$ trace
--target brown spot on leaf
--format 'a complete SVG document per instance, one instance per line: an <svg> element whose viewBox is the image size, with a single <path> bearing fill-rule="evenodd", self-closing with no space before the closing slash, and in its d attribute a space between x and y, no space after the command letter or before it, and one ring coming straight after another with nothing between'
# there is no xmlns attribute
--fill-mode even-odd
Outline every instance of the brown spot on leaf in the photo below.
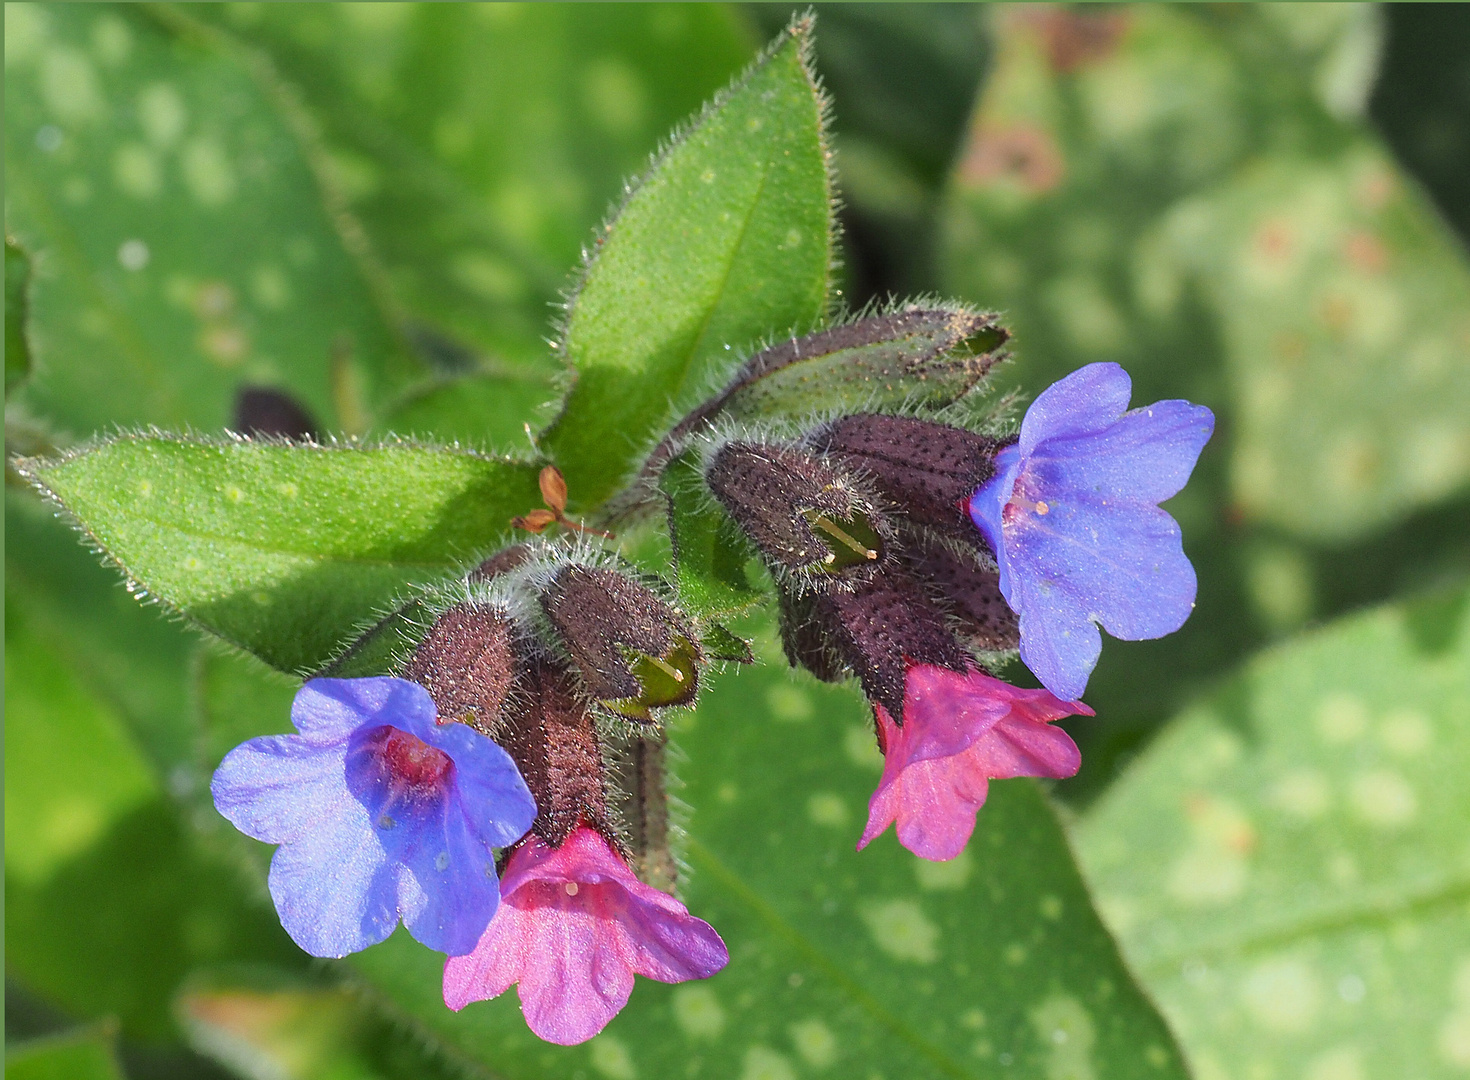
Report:
<svg viewBox="0 0 1470 1080"><path fill-rule="evenodd" d="M1003 182L1016 183L1029 192L1039 194L1052 190L1060 184L1065 173L1064 159L1053 135L1039 125L1003 127L978 130L960 166L960 177L963 182L978 187Z"/></svg>
<svg viewBox="0 0 1470 1080"><path fill-rule="evenodd" d="M1023 18L1040 33L1050 66L1059 73L1071 73L1086 65L1106 59L1116 51L1130 21L1127 13L1119 10L1089 11L1063 6L1039 6L1024 12Z"/></svg>

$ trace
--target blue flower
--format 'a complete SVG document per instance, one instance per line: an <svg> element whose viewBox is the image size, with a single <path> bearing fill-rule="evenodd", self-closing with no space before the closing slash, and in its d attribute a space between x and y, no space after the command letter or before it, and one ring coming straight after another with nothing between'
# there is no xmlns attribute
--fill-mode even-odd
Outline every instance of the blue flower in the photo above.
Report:
<svg viewBox="0 0 1470 1080"><path fill-rule="evenodd" d="M1196 592L1195 572L1183 552L1178 524L1157 505L1182 489L1215 425L1211 410L1182 400L1169 400L1126 412L1132 385L1127 373L1115 363L1094 363L1078 370L1044 391L1026 412L1018 442L996 453L994 476L969 498L969 514L996 554L1001 592L1019 618L1020 656L1053 695L1068 701L1080 698L1102 647L1097 623L1122 640L1159 638L1178 629L1191 612Z"/></svg>
<svg viewBox="0 0 1470 1080"><path fill-rule="evenodd" d="M535 803L508 753L462 722L438 723L434 704L425 688L399 678L311 679L295 696L291 718L299 734L254 738L228 753L210 785L217 810L245 834L279 846L270 864L269 887L284 928L303 950L318 957L340 957L386 939L401 919L417 941L451 956L471 953L496 910L500 897L492 848L510 845L524 834L536 816Z"/></svg>

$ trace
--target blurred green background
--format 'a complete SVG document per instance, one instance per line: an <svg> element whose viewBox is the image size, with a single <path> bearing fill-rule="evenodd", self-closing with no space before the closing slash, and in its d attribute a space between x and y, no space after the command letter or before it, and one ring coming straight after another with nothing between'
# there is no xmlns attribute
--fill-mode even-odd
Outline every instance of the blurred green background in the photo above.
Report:
<svg viewBox="0 0 1470 1080"><path fill-rule="evenodd" d="M934 292L1004 312L1017 354L999 380L1029 392L1094 359L1118 360L1133 374L1136 404L1183 396L1214 408L1219 427L1189 488L1171 504L1202 582L1197 610L1182 632L1160 642L1108 643L1087 695L1099 719L1070 723L1086 764L1054 789L1087 883L1133 970L1163 1010L1199 1080L1359 1080L1470 1075L1470 801L1461 778L1470 762L1470 269L1470 5L1007 6L818 4L817 65L833 100L847 305ZM652 150L788 22L792 5L253 5L109 7L6 5L7 453L63 448L113 426L224 427L242 385L285 389L329 432L409 432L491 448L517 446L556 395L548 325L582 246ZM292 685L143 607L6 473L6 1076L259 1077L490 1075L403 1010L295 951L251 883L260 852L223 834L205 796L209 768L268 714L284 722ZM828 714L840 737L853 708L808 683L762 675L727 688L731 710ZM838 1074L811 1027L789 1052L732 1058L731 1076ZM704 713L683 737L691 804L719 800ZM973 1041L962 1075L1092 1076L1064 1057L1008 1066L979 1052L994 1027ZM609 1042L576 1065L584 1075L634 1076ZM805 727L801 765L820 782L831 767ZM831 780L834 796L860 806L862 774ZM804 851L851 854L824 833ZM537 1075L530 1056L506 1072Z"/></svg>

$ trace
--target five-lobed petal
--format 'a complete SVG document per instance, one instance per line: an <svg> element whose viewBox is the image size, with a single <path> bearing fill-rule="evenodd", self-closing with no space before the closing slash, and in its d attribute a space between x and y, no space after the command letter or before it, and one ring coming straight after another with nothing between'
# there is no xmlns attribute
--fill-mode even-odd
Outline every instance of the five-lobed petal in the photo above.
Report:
<svg viewBox="0 0 1470 1080"><path fill-rule="evenodd" d="M1064 777L1076 774L1081 757L1070 736L1050 722L1068 715L1094 715L1082 702L1062 702L1046 690L1018 688L977 671L957 672L931 665L916 665L908 670L905 682L905 722L900 728L881 704L873 705L885 753L884 772L870 802L868 823L858 844L860 850L896 822L899 842L915 854L939 862L959 856L973 832L977 813L988 795L988 779L1027 776Z"/></svg>
<svg viewBox="0 0 1470 1080"><path fill-rule="evenodd" d="M536 805L509 756L489 739L460 723L439 724L432 700L421 686L403 679L311 679L296 695L291 715L298 734L256 738L228 753L210 785L218 811L249 836L280 845L271 862L269 888L284 927L302 949L315 956L339 957L384 940L401 919L417 941L454 956L471 950L494 914L499 898L492 848L512 844L532 825Z"/></svg>
<svg viewBox="0 0 1470 1080"><path fill-rule="evenodd" d="M712 926L695 917L676 899L639 881L599 833L581 824L554 850L533 835L515 849L505 870L500 907L473 953L446 961L443 988L445 1004L452 1009L497 996L516 983L527 1025L542 1039L567 1046L583 1042L598 1034L627 1003L636 973L667 983L707 977L724 968L729 952Z"/></svg>
<svg viewBox="0 0 1470 1080"><path fill-rule="evenodd" d="M994 476L971 496L969 514L996 554L1002 594L1019 617L1021 658L1046 687L1065 700L1080 697L1101 650L1099 624L1121 640L1157 638L1180 628L1193 607L1197 578L1183 550L1178 523L1157 505L1182 489L1213 430L1214 418L1209 409L1177 399L1126 412L1132 381L1118 364L1098 363L1081 368L1043 392L1027 411L1018 442L996 453Z"/></svg>

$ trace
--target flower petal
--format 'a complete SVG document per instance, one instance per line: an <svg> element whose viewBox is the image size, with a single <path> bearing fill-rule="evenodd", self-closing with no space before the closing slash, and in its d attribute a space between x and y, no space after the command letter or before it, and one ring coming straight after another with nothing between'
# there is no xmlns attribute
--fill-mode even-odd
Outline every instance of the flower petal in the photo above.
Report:
<svg viewBox="0 0 1470 1080"><path fill-rule="evenodd" d="M454 780L468 820L475 834L487 845L506 848L526 834L537 816L536 803L510 755L492 740L467 725L457 722L444 723L413 721L405 729L448 755L454 763Z"/></svg>
<svg viewBox="0 0 1470 1080"><path fill-rule="evenodd" d="M1070 437L1100 431L1114 422L1127 408L1131 394L1131 380L1126 371L1116 363L1106 362L1086 365L1055 383L1042 392L1028 408L1022 423L1019 444L1022 459L1029 457L1042 442L1058 437Z"/></svg>
<svg viewBox="0 0 1470 1080"><path fill-rule="evenodd" d="M1064 778L1076 775L1081 763L1080 751L1065 730L1048 723L1008 717L993 727L964 752L971 764L989 778L1038 777Z"/></svg>
<svg viewBox="0 0 1470 1080"><path fill-rule="evenodd" d="M424 688L406 680L389 677L371 677L348 679L321 678L309 680L296 695L292 708L292 721L303 738L312 743L324 743L344 740L355 730L366 724L391 724L401 727L412 718L426 716L431 722L436 714L432 700Z"/></svg>
<svg viewBox="0 0 1470 1080"><path fill-rule="evenodd" d="M545 1040L566 1045L582 1042L600 1032L629 999L635 973L670 982L710 975L728 962L728 952L712 927L690 915L680 902L640 882L600 835L583 825L555 852L533 836L515 850L505 875L501 907L472 954L446 962L444 988L446 1004L455 1009L502 992L513 982L518 982L523 1011L532 1030Z"/></svg>
<svg viewBox="0 0 1470 1080"><path fill-rule="evenodd" d="M432 949L455 956L470 953L483 935L500 902L493 852L476 834L459 799L451 795L427 812L407 819L391 833L391 842L384 845L398 862L397 903L405 925L414 939Z"/></svg>
<svg viewBox="0 0 1470 1080"><path fill-rule="evenodd" d="M312 744L294 734L253 738L227 754L211 779L211 792L218 812L245 834L268 843L284 843L335 814L339 803L352 798L344 782L344 746Z"/></svg>
<svg viewBox="0 0 1470 1080"><path fill-rule="evenodd" d="M1156 504L1176 494L1184 486L1214 428L1214 415L1209 409L1178 399L1162 401L1124 414L1103 431L1050 439L1035 449L1025 469L1034 478L1040 496L1052 502L1065 500L1070 492L1083 492L1108 502Z"/></svg>
<svg viewBox="0 0 1470 1080"><path fill-rule="evenodd" d="M987 797L988 783L983 771L964 754L916 762L898 771L890 780L887 771L870 801L869 820L857 848L863 848L896 821L899 842L918 856L941 862L958 856L972 835L977 813Z"/></svg>
<svg viewBox="0 0 1470 1080"><path fill-rule="evenodd" d="M284 929L303 950L317 957L341 957L386 939L398 923L397 890L392 867L361 805L351 798L336 805L333 815L319 819L292 842L280 846L272 860L268 884Z"/></svg>

